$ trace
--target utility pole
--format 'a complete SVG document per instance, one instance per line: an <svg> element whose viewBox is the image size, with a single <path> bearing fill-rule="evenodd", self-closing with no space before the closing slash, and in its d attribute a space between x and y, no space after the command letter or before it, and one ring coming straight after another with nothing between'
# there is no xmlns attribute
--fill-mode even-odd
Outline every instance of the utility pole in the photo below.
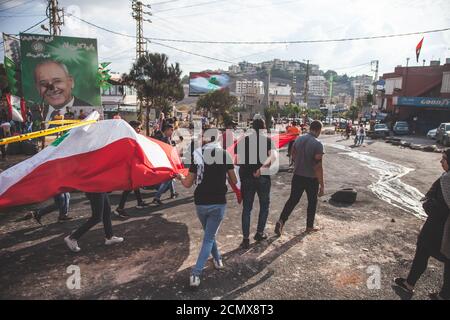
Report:
<svg viewBox="0 0 450 320"><path fill-rule="evenodd" d="M402 95L405 96L406 96L407 88L408 71L409 62L410 58L409 57L405 59L407 60L406 67L406 73L404 86L404 90L402 91Z"/></svg>
<svg viewBox="0 0 450 320"><path fill-rule="evenodd" d="M144 39L143 24L144 20L151 23L151 20L147 19L143 19L145 15L152 15L151 12L142 11L144 7L151 9L150 5L143 4L141 1L133 0L132 5L132 16L136 21L136 61L142 56L144 55L145 51L146 39Z"/></svg>
<svg viewBox="0 0 450 320"><path fill-rule="evenodd" d="M151 20L147 19L144 19L144 15L152 15L151 12L142 11L144 7L151 9L150 5L143 4L141 1L133 0L132 3L132 16L136 21L136 62L145 54L146 50L143 45L146 45L147 41L144 37L143 26L143 22L146 21L151 23ZM149 120L150 110L148 104L146 107L146 116L145 120L146 134L149 135ZM142 121L143 118L142 101L138 98L137 103L139 107L138 120Z"/></svg>
<svg viewBox="0 0 450 320"><path fill-rule="evenodd" d="M296 79L295 70L293 73L292 79L291 96L291 103L295 103L296 89Z"/></svg>
<svg viewBox="0 0 450 320"><path fill-rule="evenodd" d="M50 35L54 35L57 36L61 35L61 26L64 25L64 9L60 9L59 6L58 0L48 0L48 4L46 12L46 14L49 19L49 24L50 28L49 29Z"/></svg>
<svg viewBox="0 0 450 320"><path fill-rule="evenodd" d="M267 76L265 86L264 104L265 107L270 107L270 90L271 68L269 67L267 71Z"/></svg>
<svg viewBox="0 0 450 320"><path fill-rule="evenodd" d="M333 82L334 80L332 72L330 75L329 82L329 101L330 105L332 103L333 89Z"/></svg>
<svg viewBox="0 0 450 320"><path fill-rule="evenodd" d="M309 83L309 64L310 60L305 60L307 61L306 72L304 87L304 101L307 105L308 100L308 96L309 86L308 81Z"/></svg>
<svg viewBox="0 0 450 320"><path fill-rule="evenodd" d="M373 87L373 96L372 94L373 100L373 104L376 104L376 84L375 84L378 80L379 62L379 60L373 60L375 61L371 61L371 69L374 64L375 66L375 70L372 69L373 72L374 70L374 81L373 81L375 85Z"/></svg>

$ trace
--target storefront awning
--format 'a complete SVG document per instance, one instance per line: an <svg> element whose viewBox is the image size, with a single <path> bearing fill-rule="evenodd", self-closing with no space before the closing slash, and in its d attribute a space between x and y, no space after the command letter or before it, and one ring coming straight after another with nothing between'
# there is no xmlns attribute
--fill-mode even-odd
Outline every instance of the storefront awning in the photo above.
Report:
<svg viewBox="0 0 450 320"><path fill-rule="evenodd" d="M450 99L446 98L421 97L393 97L393 104L397 106L417 107L426 108L441 108L450 109Z"/></svg>

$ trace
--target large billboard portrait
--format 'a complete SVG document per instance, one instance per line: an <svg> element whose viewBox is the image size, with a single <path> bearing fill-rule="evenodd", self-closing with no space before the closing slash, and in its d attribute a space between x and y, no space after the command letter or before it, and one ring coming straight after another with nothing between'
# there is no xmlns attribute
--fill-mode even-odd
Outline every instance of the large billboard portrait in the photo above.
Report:
<svg viewBox="0 0 450 320"><path fill-rule="evenodd" d="M207 93L213 91L227 89L230 85L230 77L226 74L219 72L201 72L197 73L190 73L189 90L189 96L196 96Z"/></svg>
<svg viewBox="0 0 450 320"><path fill-rule="evenodd" d="M52 119L56 113L63 115L70 110L84 109L86 113L101 106L100 89L97 84L98 61L97 50L97 40L95 39L29 34L21 33L20 37L22 74L22 85L24 97L28 103L44 105L44 117L47 122Z"/></svg>

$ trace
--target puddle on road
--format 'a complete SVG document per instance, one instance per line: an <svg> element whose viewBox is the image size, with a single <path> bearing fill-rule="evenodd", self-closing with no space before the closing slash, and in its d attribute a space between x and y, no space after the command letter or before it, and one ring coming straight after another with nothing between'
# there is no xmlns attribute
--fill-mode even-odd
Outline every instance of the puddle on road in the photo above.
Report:
<svg viewBox="0 0 450 320"><path fill-rule="evenodd" d="M421 219L426 218L426 215L422 207L420 200L424 195L417 189L401 181L401 178L410 172L414 170L414 169L409 168L371 156L361 152L357 152L350 148L339 144L325 144L325 146L329 146L346 152L341 153L358 160L362 164L378 173L378 181L372 184L368 187L378 198Z"/></svg>

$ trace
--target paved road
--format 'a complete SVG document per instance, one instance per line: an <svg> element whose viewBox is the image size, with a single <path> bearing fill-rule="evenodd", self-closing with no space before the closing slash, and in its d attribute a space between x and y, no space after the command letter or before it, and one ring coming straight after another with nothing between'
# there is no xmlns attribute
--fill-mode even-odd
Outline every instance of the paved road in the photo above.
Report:
<svg viewBox="0 0 450 320"><path fill-rule="evenodd" d="M285 227L285 234L280 238L273 237L261 244L253 244L249 251L239 250L241 206L236 204L234 194L229 193L227 215L218 236L218 241L226 266L224 271L216 271L208 264L200 290L192 291L188 289L188 274L198 255L202 233L194 211L192 192L177 185L180 196L177 200L162 199L166 205L142 210L134 209L135 201L127 203L131 219L114 221L115 234L125 237L125 243L112 247L104 247L101 226L88 234L79 242L83 252L76 254L69 253L63 242L63 237L90 215L88 203L82 193L74 193L70 212L76 219L63 224L56 223L56 214L43 219L44 227L40 227L30 220L20 220L30 208L19 208L0 213L0 298L50 299L61 298L108 299L400 299L391 288L391 278L407 273L414 251L417 234L423 222L413 199L426 191L440 174L439 154L403 149L378 141L370 141L360 148L350 148L351 141L342 141L336 136L323 136L326 147L325 166L326 196L320 200L317 219L323 231L305 237L306 203L303 198ZM271 237L275 223L290 191L291 174L287 169L286 151L282 151L281 170L272 180L271 208L267 230ZM428 291L438 289L442 279L442 265L431 259L430 268L418 284L416 299L426 299ZM333 192L344 187L355 187L358 191L358 201L352 206L335 205L327 201ZM69 265L79 266L81 271L81 290L69 290L65 284L69 275L65 272ZM371 265L381 271L380 289L368 289L367 282ZM386 197L385 190L394 190L398 200ZM111 197L114 204L119 202L119 193L115 192ZM257 201L251 230L255 232ZM144 191L145 197L150 201L154 192Z"/></svg>

